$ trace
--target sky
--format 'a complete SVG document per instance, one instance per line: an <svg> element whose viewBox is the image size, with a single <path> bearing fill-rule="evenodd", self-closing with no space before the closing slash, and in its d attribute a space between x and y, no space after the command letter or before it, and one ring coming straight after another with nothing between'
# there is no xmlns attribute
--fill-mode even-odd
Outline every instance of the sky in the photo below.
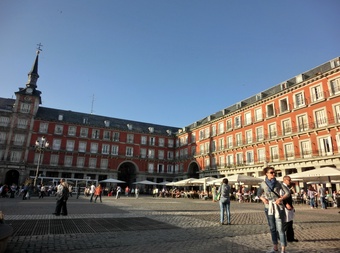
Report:
<svg viewBox="0 0 340 253"><path fill-rule="evenodd" d="M126 0L60 0L56 1L38 0L1 0L0 8L0 97L13 98L19 87L25 87L36 53L37 44L43 44L39 59L39 71L38 88L42 93L42 106L136 121L176 127L184 127L304 72L314 68L340 55L340 41L339 20L340 0L288 0L284 1L262 0Z"/></svg>

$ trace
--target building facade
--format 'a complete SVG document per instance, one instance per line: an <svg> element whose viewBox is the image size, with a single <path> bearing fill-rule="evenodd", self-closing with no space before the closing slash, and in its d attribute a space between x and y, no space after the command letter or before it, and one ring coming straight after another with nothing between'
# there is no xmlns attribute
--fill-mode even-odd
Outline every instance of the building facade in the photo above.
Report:
<svg viewBox="0 0 340 253"><path fill-rule="evenodd" d="M273 165L282 176L293 173L327 166L340 167L340 61L339 57L246 99L183 128L125 120L109 117L41 107L41 93L37 88L39 51L29 75L26 87L18 89L15 99L0 98L0 182L9 184L13 183L20 184L28 177L68 178L72 179L101 180L112 178L126 181L129 186L134 182L146 179L155 182L172 181L190 177L203 177L210 176L219 177L237 174L244 174L254 176L261 176L263 166ZM36 146L44 137L50 145L41 149Z"/></svg>

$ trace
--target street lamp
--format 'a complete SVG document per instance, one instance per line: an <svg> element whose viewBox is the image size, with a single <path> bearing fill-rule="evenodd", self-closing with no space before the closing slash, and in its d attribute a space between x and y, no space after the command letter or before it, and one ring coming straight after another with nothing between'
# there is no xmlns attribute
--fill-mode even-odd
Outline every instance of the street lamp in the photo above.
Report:
<svg viewBox="0 0 340 253"><path fill-rule="evenodd" d="M39 173L39 169L40 165L41 155L45 148L46 148L50 145L44 136L39 139L36 140L35 145L36 150L39 152L38 161L37 166L36 173L34 181L34 187L36 187L38 177Z"/></svg>

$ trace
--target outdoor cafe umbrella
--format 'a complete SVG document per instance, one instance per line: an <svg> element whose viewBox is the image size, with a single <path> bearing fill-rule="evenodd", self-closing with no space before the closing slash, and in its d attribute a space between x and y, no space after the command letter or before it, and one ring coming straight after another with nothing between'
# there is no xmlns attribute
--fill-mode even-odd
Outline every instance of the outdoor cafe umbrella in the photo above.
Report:
<svg viewBox="0 0 340 253"><path fill-rule="evenodd" d="M190 181L190 183L194 184L203 185L203 188L205 191L207 183L211 181L216 180L216 178L212 177L206 177L202 178L196 179Z"/></svg>
<svg viewBox="0 0 340 253"><path fill-rule="evenodd" d="M106 179L98 182L102 183L127 183L124 181L119 180L111 178L110 178L108 179Z"/></svg>
<svg viewBox="0 0 340 253"><path fill-rule="evenodd" d="M299 173L294 173L289 175L291 179L295 179L299 178L303 180L304 181L325 181L330 182L331 180L340 179L340 169L339 169L332 167L322 167L315 169L306 171Z"/></svg>
<svg viewBox="0 0 340 253"><path fill-rule="evenodd" d="M173 186L191 186L194 185L190 182L197 179L198 178L196 178L187 178L189 179L184 179L173 183Z"/></svg>
<svg viewBox="0 0 340 253"><path fill-rule="evenodd" d="M241 185L242 183L245 185L254 185L259 183L263 181L263 179L251 176L249 176L241 174L237 174L225 177L228 179L228 183L231 184L236 184ZM225 178L220 178L212 181L208 181L209 185L213 184L220 185L222 181Z"/></svg>
<svg viewBox="0 0 340 253"><path fill-rule="evenodd" d="M165 186L170 183L173 183L168 181L164 181L156 184Z"/></svg>
<svg viewBox="0 0 340 253"><path fill-rule="evenodd" d="M154 182L148 180L145 180L141 181L135 182L132 184L137 184L152 185L158 185L156 184L158 183Z"/></svg>

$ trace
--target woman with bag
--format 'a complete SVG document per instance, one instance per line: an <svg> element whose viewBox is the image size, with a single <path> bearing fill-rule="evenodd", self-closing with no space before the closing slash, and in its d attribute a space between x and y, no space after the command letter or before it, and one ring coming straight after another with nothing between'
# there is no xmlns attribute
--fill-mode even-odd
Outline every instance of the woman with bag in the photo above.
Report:
<svg viewBox="0 0 340 253"><path fill-rule="evenodd" d="M231 224L230 219L230 192L231 188L229 184L228 186L228 179L226 178L224 178L220 187L219 191L217 195L219 196L220 214L220 220L219 224L222 225L224 224L224 214L226 210L227 219L227 221L226 225L230 225Z"/></svg>
<svg viewBox="0 0 340 253"><path fill-rule="evenodd" d="M275 171L273 167L267 167L262 170L266 176L264 182L262 182L258 190L257 196L261 199L265 206L265 212L268 222L269 228L270 226L271 237L273 244L273 248L267 252L273 253L278 252L278 235L279 235L281 246L281 252L285 253L285 249L287 245L287 241L283 226L283 224L285 217L285 211L283 203L283 200L287 199L290 195L289 191L285 190L281 184L281 183L276 180L275 175Z"/></svg>

